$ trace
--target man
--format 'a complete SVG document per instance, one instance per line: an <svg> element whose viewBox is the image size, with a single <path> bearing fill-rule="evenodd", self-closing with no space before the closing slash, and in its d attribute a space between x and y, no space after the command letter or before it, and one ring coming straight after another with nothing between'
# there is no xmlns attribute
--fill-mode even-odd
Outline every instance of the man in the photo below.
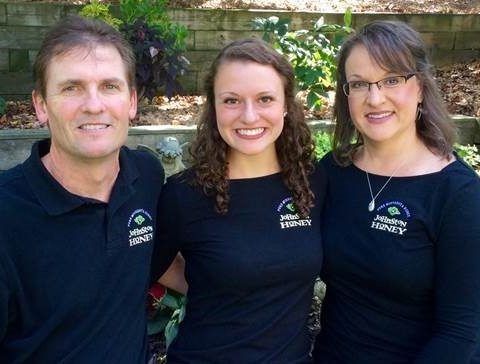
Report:
<svg viewBox="0 0 480 364"><path fill-rule="evenodd" d="M145 363L147 359L147 346L145 306L156 217L156 203L165 176L158 161L146 152L132 151L122 146L126 142L129 122L136 114L137 96L134 85L135 63L132 51L120 34L105 23L73 16L62 21L47 34L34 64L35 86L32 96L38 119L49 127L51 139L35 143L29 159L0 176L0 363Z"/></svg>

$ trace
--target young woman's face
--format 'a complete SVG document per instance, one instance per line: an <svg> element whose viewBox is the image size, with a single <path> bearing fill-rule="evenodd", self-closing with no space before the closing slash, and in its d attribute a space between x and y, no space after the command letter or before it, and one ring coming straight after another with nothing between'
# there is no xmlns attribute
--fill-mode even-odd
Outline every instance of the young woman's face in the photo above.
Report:
<svg viewBox="0 0 480 364"><path fill-rule="evenodd" d="M283 80L273 67L252 62L231 61L223 64L219 67L214 84L215 106L218 130L221 136L230 148L229 153L242 157L255 156L263 156L276 159L275 142L281 133L284 125L284 112L286 111L284 85Z"/></svg>
<svg viewBox="0 0 480 364"><path fill-rule="evenodd" d="M386 79L380 89L374 84L370 85L368 90L364 92L355 92L352 87L348 98L349 112L355 126L362 135L365 143L401 142L405 138L409 139L416 136L416 121L417 106L422 100L422 91L417 77L413 76L407 79L401 77L399 85L394 76L409 76L383 69L371 58L366 48L362 45L357 45L352 50L345 63L346 82L356 81L375 82ZM361 85L361 82L352 85Z"/></svg>

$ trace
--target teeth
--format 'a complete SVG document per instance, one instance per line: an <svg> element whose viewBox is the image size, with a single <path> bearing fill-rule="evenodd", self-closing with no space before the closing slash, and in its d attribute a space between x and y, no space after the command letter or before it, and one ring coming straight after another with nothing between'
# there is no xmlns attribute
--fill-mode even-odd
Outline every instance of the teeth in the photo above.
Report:
<svg viewBox="0 0 480 364"><path fill-rule="evenodd" d="M257 135L261 134L264 130L264 128L256 128L254 129L237 129L237 131L240 135L251 136Z"/></svg>
<svg viewBox="0 0 480 364"><path fill-rule="evenodd" d="M84 130L99 130L107 128L107 125L103 124L85 124L80 127L80 128Z"/></svg>
<svg viewBox="0 0 480 364"><path fill-rule="evenodd" d="M386 113L376 114L369 114L367 115L369 118L378 119L386 117L390 115L392 113L390 112L384 112Z"/></svg>

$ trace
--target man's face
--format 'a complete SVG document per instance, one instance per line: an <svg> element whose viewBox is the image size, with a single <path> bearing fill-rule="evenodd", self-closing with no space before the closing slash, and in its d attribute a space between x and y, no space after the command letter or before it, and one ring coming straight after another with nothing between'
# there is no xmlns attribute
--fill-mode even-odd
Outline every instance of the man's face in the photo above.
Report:
<svg viewBox="0 0 480 364"><path fill-rule="evenodd" d="M106 46L100 45L91 49L83 48L76 48L63 55L54 57L48 65L46 72L46 93L45 97L34 91L32 95L38 119L42 122L47 123L51 134L51 148L50 152L58 158L75 163L93 159L108 160L117 158L119 149L126 141L128 132L129 121L135 117L137 105L137 96L135 91L131 90L127 82L126 69L119 53L113 46Z"/></svg>

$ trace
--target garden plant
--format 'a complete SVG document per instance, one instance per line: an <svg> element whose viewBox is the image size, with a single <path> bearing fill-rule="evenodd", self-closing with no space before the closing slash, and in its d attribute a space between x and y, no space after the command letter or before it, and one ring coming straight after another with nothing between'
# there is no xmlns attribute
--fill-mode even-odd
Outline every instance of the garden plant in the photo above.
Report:
<svg viewBox="0 0 480 364"><path fill-rule="evenodd" d="M166 11L166 0L119 0L119 16L115 18L110 9L110 5L95 0L89 4L84 6L80 12L81 15L101 19L120 30L131 45L134 51L136 59L136 80L139 96L150 100L161 92L170 98L183 90L178 78L186 73L189 62L185 56L187 31L184 26L171 22Z"/></svg>
<svg viewBox="0 0 480 364"><path fill-rule="evenodd" d="M313 24L312 29L290 30L290 19L273 16L268 18L254 18L254 29L263 31L263 39L271 44L281 53L285 55L292 65L294 70L299 89L306 92L306 104L308 108L320 109L322 105L322 97L326 96L327 91L331 91L335 88L336 57L343 39L354 30L351 28L352 14L348 9L344 15L344 25L326 24L322 16Z"/></svg>

